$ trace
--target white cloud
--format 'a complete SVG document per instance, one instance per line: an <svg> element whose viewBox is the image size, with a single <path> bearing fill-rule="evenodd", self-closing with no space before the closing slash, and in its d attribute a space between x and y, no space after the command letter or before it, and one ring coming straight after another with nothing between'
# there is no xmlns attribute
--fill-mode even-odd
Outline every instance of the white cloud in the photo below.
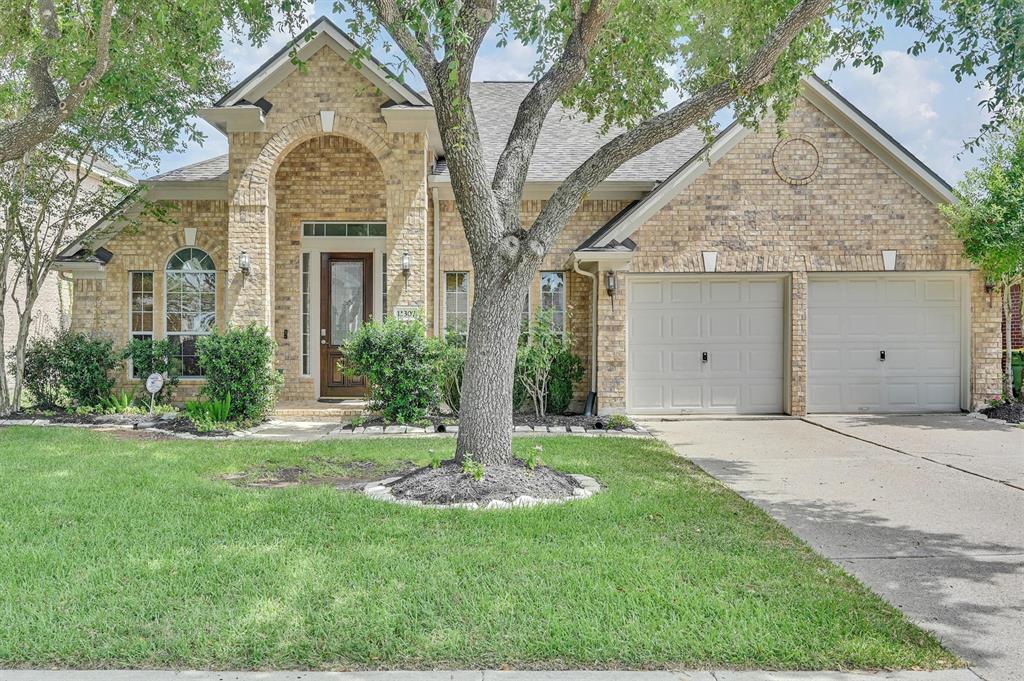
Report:
<svg viewBox="0 0 1024 681"><path fill-rule="evenodd" d="M473 80L521 81L530 79L530 73L537 59L537 53L533 48L515 40L511 41L503 48L496 47L491 40L487 41L492 44L483 47L474 65Z"/></svg>

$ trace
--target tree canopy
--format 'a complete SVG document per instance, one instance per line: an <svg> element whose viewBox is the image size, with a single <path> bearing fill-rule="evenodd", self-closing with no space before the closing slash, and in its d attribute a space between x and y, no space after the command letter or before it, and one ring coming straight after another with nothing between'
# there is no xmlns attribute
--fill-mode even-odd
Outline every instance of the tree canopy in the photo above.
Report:
<svg viewBox="0 0 1024 681"><path fill-rule="evenodd" d="M223 36L246 37L254 44L262 43L278 23L295 28L304 20L305 3L288 0L244 0L240 2L212 2L208 0L31 0L0 3L0 163L15 159L55 134L60 126L101 111L135 132L121 150L131 163L147 158L155 151L176 148L182 129L190 141L198 135L189 117L226 89L230 66L221 55Z"/></svg>

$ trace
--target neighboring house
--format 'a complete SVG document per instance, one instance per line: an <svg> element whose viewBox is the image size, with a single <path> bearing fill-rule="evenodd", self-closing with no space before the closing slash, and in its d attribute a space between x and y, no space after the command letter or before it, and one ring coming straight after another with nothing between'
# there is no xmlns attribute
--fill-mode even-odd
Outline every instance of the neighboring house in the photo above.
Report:
<svg viewBox="0 0 1024 681"><path fill-rule="evenodd" d="M46 335L67 327L71 318L72 283L62 278L54 270L44 281L33 310L29 336ZM5 323L4 346L4 358L12 351L16 343L19 323L16 304L12 301L12 295L20 301L24 301L24 287L20 281L15 282L16 262L10 262L8 294L2 304ZM86 193L97 192L105 182L114 182L129 188L135 183L118 167L106 159L98 157L93 163L90 173L83 182L80 191ZM68 238L74 238L89 225L85 224L68 234ZM69 165L69 176L74 179L74 162ZM4 363L5 370L8 363L5 358Z"/></svg>
<svg viewBox="0 0 1024 681"><path fill-rule="evenodd" d="M1004 337L1006 332L1010 332L1011 347L1015 349L1024 349L1024 326L1022 326L1022 290L1020 285L1016 285L1011 288L1011 309L1008 329L1004 328Z"/></svg>
<svg viewBox="0 0 1024 681"><path fill-rule="evenodd" d="M708 145L696 130L684 133L622 166L588 196L544 262L530 295L527 314L543 306L564 319L590 376L579 396L594 388L601 413L741 412L748 413L951 411L969 408L1000 393L1000 319L998 294L986 290L936 206L953 198L949 186L822 81L809 78L780 139L772 123L756 131L733 125ZM148 198L170 201L172 224L125 214L97 225L64 254L61 266L75 278L73 326L127 341L130 336L170 337L188 374L196 375L195 339L211 329L254 322L269 327L279 346L276 362L284 377L283 399L301 401L361 394L364 388L336 371L338 343L365 320L422 312L433 334L464 331L472 301L472 269L430 103L373 62L351 67L352 40L326 19L319 19L316 39L297 43L308 68L298 71L284 49L200 115L227 135L230 153L147 179ZM607 138L591 123L556 106L545 123L530 170L521 212L526 226L560 181ZM529 83L474 83L472 98L489 164L493 166ZM186 393L200 383L199 377L182 381Z"/></svg>

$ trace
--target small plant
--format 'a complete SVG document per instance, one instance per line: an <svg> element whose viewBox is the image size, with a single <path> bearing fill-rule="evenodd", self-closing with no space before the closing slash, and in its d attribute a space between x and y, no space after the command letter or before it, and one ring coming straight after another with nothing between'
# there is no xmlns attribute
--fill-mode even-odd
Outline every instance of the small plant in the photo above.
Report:
<svg viewBox="0 0 1024 681"><path fill-rule="evenodd" d="M420 428L428 429L433 427L433 423L430 419L426 418L421 418L414 421L413 425Z"/></svg>
<svg viewBox="0 0 1024 681"><path fill-rule="evenodd" d="M462 467L462 473L469 475L479 482L484 478L485 472L485 466L480 462L475 461L469 453L463 456Z"/></svg>
<svg viewBox="0 0 1024 681"><path fill-rule="evenodd" d="M535 470L538 465L543 465L540 456L543 451L543 446L537 445L528 453L525 462L526 466L531 470Z"/></svg>
<svg viewBox="0 0 1024 681"><path fill-rule="evenodd" d="M612 430L617 430L634 428L635 424L627 416L620 414L614 414L607 417L606 422L606 428Z"/></svg>
<svg viewBox="0 0 1024 681"><path fill-rule="evenodd" d="M120 414L127 413L132 407L132 396L126 391L122 390L119 394L112 394L102 399L101 405L106 413L111 414Z"/></svg>
<svg viewBox="0 0 1024 681"><path fill-rule="evenodd" d="M566 347L556 354L553 359L548 383L547 402L546 409L549 414L563 414L567 412L574 394L574 386L584 377L584 368L583 361Z"/></svg>
<svg viewBox="0 0 1024 681"><path fill-rule="evenodd" d="M430 455L430 467L435 470L441 467L442 460L442 455L434 450L429 448L428 452Z"/></svg>
<svg viewBox="0 0 1024 681"><path fill-rule="evenodd" d="M186 412L191 420L198 426L202 422L207 422L213 424L220 424L227 423L230 419L232 402L230 393L223 399L212 399L205 401L194 400L186 402Z"/></svg>
<svg viewBox="0 0 1024 681"><path fill-rule="evenodd" d="M361 427L365 424L367 420L366 416L362 415L358 415L353 417L350 421L350 425L354 428Z"/></svg>

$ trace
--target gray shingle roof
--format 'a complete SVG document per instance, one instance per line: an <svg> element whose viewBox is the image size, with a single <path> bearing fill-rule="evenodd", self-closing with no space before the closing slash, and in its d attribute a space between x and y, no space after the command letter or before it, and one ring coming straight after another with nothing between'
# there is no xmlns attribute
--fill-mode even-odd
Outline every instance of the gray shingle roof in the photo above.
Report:
<svg viewBox="0 0 1024 681"><path fill-rule="evenodd" d="M527 180L533 182L561 181L618 131L614 129L602 135L600 121L588 121L581 114L572 112L556 103L546 120L531 163ZM480 82L472 84L471 95L484 149L485 160L492 173L512 127L519 104L533 85L528 82ZM699 131L690 129L626 163L608 178L612 181L629 181L650 182L663 180L704 146L705 140ZM148 178L147 182L189 182L219 180L226 178L229 163L225 155L198 162ZM435 168L434 175L447 179L448 168L441 160Z"/></svg>
<svg viewBox="0 0 1024 681"><path fill-rule="evenodd" d="M562 181L603 144L620 131L616 128L602 134L600 120L588 121L582 114L572 112L556 102L545 122L528 173L528 182ZM479 127L486 162L492 172L508 138L520 103L533 85L529 82L480 82L472 84L470 94ZM607 179L614 181L661 181L703 147L706 141L699 131L690 129L624 164ZM440 163L435 169L435 175L447 178L447 167Z"/></svg>
<svg viewBox="0 0 1024 681"><path fill-rule="evenodd" d="M145 182L168 182L172 181L185 182L212 181L226 179L228 170L228 155L221 155L166 172L146 179Z"/></svg>

